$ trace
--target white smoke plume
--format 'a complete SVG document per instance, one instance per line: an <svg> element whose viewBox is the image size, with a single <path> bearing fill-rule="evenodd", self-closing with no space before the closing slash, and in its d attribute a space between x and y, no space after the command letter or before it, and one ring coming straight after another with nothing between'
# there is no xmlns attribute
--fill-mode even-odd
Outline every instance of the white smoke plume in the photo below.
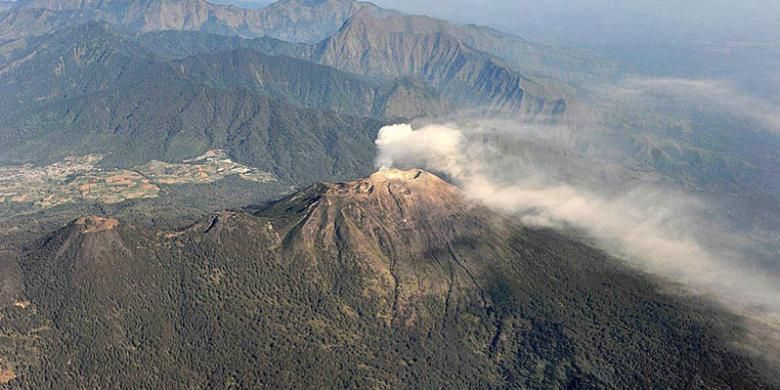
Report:
<svg viewBox="0 0 780 390"><path fill-rule="evenodd" d="M496 210L518 216L527 224L550 226L572 226L587 233L599 246L645 271L684 285L694 292L707 293L736 308L752 308L777 315L780 311L780 282L778 278L761 272L741 257L739 248L727 244L740 242L738 238L708 225L708 220L698 217L706 212L707 203L677 191L638 184L634 188L596 189L566 182L566 177L552 172L561 168L552 164L517 164L522 158L507 155L485 140L485 131L481 129L462 129L452 125L430 125L414 130L411 125L402 124L381 128L376 143L378 148L377 167L423 168L446 175L461 188L468 197ZM704 237L720 243L719 247L709 246ZM582 172L597 168L593 165L580 167Z"/></svg>

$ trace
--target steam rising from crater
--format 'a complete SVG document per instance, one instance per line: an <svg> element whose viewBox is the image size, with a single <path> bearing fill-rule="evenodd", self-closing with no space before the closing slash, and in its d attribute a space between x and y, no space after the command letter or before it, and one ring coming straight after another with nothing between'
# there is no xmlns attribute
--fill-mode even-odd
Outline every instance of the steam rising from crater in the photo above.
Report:
<svg viewBox="0 0 780 390"><path fill-rule="evenodd" d="M692 196L641 181L634 186L613 187L583 184L600 182L581 177L602 168L576 160L555 162L555 157L546 163L533 162L529 155L519 157L501 146L507 142L505 137L490 138L495 134L476 127L465 130L453 125L431 125L415 130L409 124L382 127L376 141L378 152L376 163L378 168L423 168L446 175L462 189L466 196L496 210L517 216L528 224L558 227L574 227L584 232L603 248L641 269L683 284L692 290L711 294L736 308L752 307L776 315L780 312L780 284L775 277L761 273L744 260L737 244L741 238L731 233L718 229L704 218L708 204ZM541 159L547 158L543 149L535 154ZM709 242L719 242L717 248ZM526 135L534 131L519 132ZM568 164L574 167L561 168Z"/></svg>
<svg viewBox="0 0 780 390"><path fill-rule="evenodd" d="M463 174L459 158L461 145L463 141L459 130L442 126L427 126L424 131L414 131L409 124L398 124L384 127L380 129L376 143L380 152L376 161L377 168L383 169L392 167L396 160L408 162L418 161L423 162L429 160L435 163L438 170L458 175Z"/></svg>

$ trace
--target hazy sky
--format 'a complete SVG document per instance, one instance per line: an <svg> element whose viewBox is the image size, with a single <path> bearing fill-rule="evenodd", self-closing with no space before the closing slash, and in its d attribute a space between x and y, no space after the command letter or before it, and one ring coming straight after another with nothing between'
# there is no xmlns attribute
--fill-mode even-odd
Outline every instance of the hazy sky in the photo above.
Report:
<svg viewBox="0 0 780 390"><path fill-rule="evenodd" d="M463 22L472 22L490 25L537 40L553 40L561 42L582 43L581 41L599 41L688 38L693 39L773 40L780 39L780 1L774 0L545 0L444 0L440 1L418 0L376 0L377 4L412 12L429 14Z"/></svg>
<svg viewBox="0 0 780 390"><path fill-rule="evenodd" d="M627 41L693 39L779 41L780 37L780 0L434 0L372 0L379 5L412 13L425 14L465 23L472 23L488 25L535 40L571 44L594 44ZM268 4L269 0L214 0L220 2Z"/></svg>

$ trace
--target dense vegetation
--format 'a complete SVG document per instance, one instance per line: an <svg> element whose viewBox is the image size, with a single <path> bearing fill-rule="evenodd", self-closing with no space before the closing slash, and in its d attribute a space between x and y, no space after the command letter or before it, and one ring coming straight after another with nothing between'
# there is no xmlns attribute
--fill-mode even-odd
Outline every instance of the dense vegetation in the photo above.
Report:
<svg viewBox="0 0 780 390"><path fill-rule="evenodd" d="M110 153L106 163L125 166L141 164L152 159L175 161L195 156L210 148L226 149L235 160L271 171L284 180L305 184L324 177L339 178L368 173L366 163L373 158L373 139L382 122L364 117L355 117L329 110L325 104L318 108L304 108L289 101L296 92L310 105L318 105L322 101L312 95L338 98L333 87L356 85L357 89L346 88L354 98L349 110L370 114L375 102L386 101L379 88L338 73L327 77L333 71L289 58L265 56L246 52L253 61L248 67L273 69L271 76L275 83L267 88L244 86L234 79L218 81L208 77L195 78L178 70L178 65L153 60L101 25L91 24L76 28L64 36L56 35L42 43L46 50L37 52L29 64L17 68L3 79L8 87L4 107L18 102L25 110L9 110L0 137L3 141L2 158L20 161L56 160L75 151ZM297 80L300 74L309 74L309 83L296 89L280 90L272 85L286 85L283 80ZM187 70L202 76L204 64ZM34 69L47 69L35 77L28 73ZM57 63L57 59L69 59L53 69L48 64ZM21 85L17 80L30 80ZM224 57L227 66L231 57Z"/></svg>
<svg viewBox="0 0 780 390"><path fill-rule="evenodd" d="M164 233L110 219L90 218L74 222L40 242L18 261L29 308L7 307L2 314L3 348L17 346L12 354L20 383L30 387L114 387L129 383L143 387L345 387L486 387L579 388L675 386L757 388L768 386L758 367L727 345L742 334L734 319L703 302L659 293L652 282L620 267L603 254L552 231L527 229L465 204L434 182L434 198L415 184L378 182L315 187L252 213L241 211L216 213L180 231ZM403 193L398 208L386 201Z"/></svg>

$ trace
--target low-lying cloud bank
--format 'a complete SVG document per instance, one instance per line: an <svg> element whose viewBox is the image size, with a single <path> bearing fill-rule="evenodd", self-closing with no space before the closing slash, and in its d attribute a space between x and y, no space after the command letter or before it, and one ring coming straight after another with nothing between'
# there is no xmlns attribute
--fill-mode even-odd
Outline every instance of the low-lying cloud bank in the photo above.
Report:
<svg viewBox="0 0 780 390"><path fill-rule="evenodd" d="M606 96L623 101L630 99L636 100L651 97L666 99L680 99L683 104L711 105L714 110L720 110L754 120L763 125L765 129L780 134L780 109L777 102L774 102L742 93L728 81L705 79L665 78L639 77L629 77L617 85L606 87Z"/></svg>
<svg viewBox="0 0 780 390"><path fill-rule="evenodd" d="M517 166L518 158L486 141L485 129L468 129L450 125L430 125L414 130L410 125L402 124L381 128L376 143L378 149L377 168L396 167L403 168L420 167L444 174L461 187L467 196L496 210L517 216L529 224L544 226L571 226L584 231L603 248L644 270L683 284L697 292L705 292L736 308L750 308L776 315L780 312L780 282L778 278L753 267L741 257L739 247L729 247L729 241L739 242L740 238L709 225L707 219L699 218L708 206L694 197L679 192L638 183L635 188L595 188L573 184L552 171L562 169L554 163ZM704 244L703 238L718 237L719 248ZM585 173L589 167L578 167Z"/></svg>

